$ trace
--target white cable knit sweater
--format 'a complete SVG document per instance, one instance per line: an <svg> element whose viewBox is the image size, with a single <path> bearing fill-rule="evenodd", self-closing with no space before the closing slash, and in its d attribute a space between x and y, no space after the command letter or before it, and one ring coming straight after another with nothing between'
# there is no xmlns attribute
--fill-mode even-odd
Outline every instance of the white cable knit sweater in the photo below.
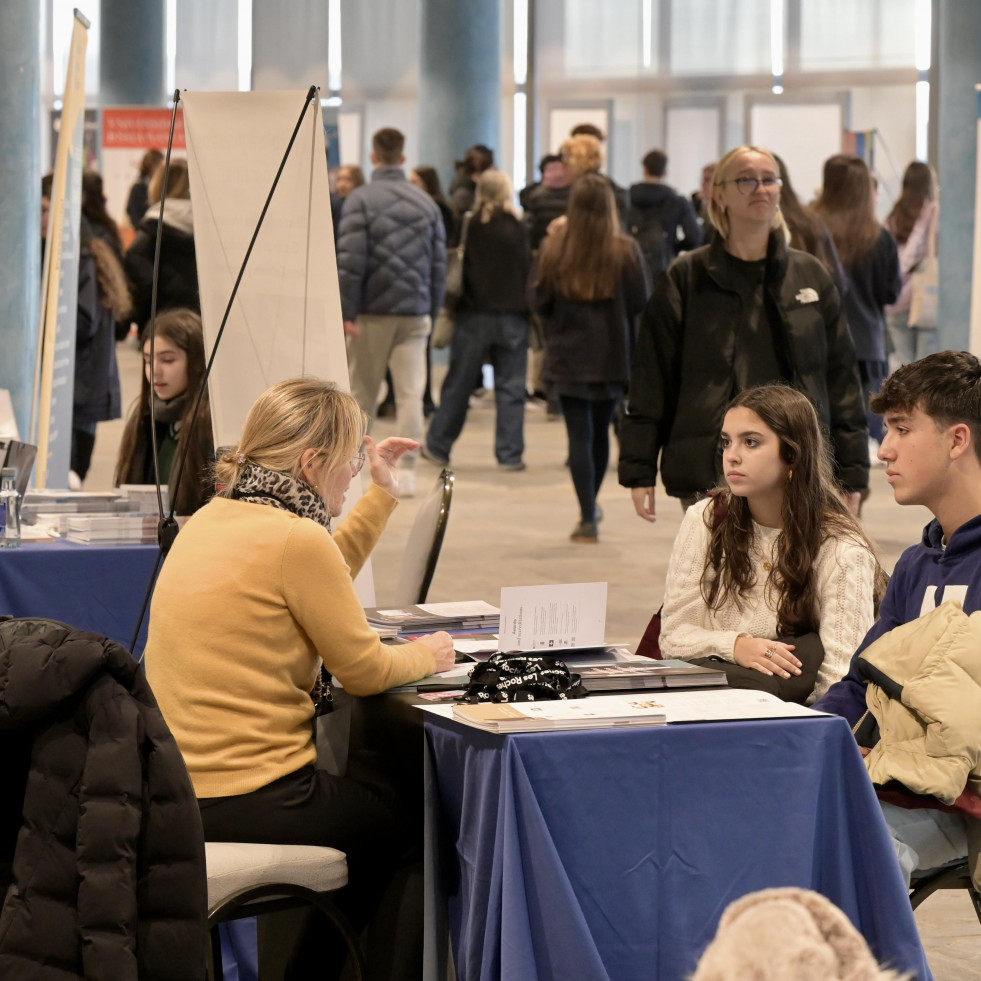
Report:
<svg viewBox="0 0 981 981"><path fill-rule="evenodd" d="M766 586L780 531L755 524L753 546L757 572L756 583L738 605L732 602L719 610L709 609L701 594L700 584L712 531L705 523L705 511L710 502L707 498L688 509L676 538L668 566L660 642L663 657L686 659L716 655L732 661L735 641L740 635L777 639L776 597L766 597ZM817 557L817 576L819 632L825 653L814 690L806 702L811 703L847 673L853 654L873 622L873 596L876 560L864 543L849 537L826 540Z"/></svg>

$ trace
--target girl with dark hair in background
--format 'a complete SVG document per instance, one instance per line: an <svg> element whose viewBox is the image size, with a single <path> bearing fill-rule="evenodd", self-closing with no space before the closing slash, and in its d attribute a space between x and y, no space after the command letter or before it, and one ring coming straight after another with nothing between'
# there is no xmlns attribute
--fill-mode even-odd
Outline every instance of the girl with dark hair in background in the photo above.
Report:
<svg viewBox="0 0 981 981"><path fill-rule="evenodd" d="M436 168L426 165L420 165L412 170L408 178L409 182L429 194L439 209L443 220L448 244L454 241L456 222L451 207L442 193L440 180Z"/></svg>
<svg viewBox="0 0 981 981"><path fill-rule="evenodd" d="M152 364L149 333L145 330L141 342L145 367L140 396L130 413L123 433L115 475L115 484L153 484L156 480L152 455L150 403L153 399L161 484L169 485L172 496L179 465L187 447L187 458L176 497L176 515L190 515L205 503L213 494L211 467L214 450L208 394L205 389L196 421L192 431L191 418L206 366L201 319L195 311L176 308L157 317Z"/></svg>
<svg viewBox="0 0 981 981"><path fill-rule="evenodd" d="M930 238L938 236L939 208L933 171L926 163L914 161L907 168L904 174L901 194L886 220L886 226L895 237L898 247L902 287L897 303L886 307L886 321L893 349L890 355L890 370L894 371L901 366L936 352L939 346L936 327L909 326L909 317L912 298L912 274L926 255Z"/></svg>
<svg viewBox="0 0 981 981"><path fill-rule="evenodd" d="M570 536L572 541L590 543L598 541L596 497L609 464L609 434L614 412L626 391L634 345L636 316L644 309L649 289L645 263L635 240L621 231L613 191L607 178L597 174L584 174L572 185L567 221L558 223L542 243L532 297L532 306L544 319L547 344L544 376L559 395L569 441L569 465L580 508L580 520Z"/></svg>
<svg viewBox="0 0 981 981"><path fill-rule="evenodd" d="M884 307L898 299L901 288L900 270L895 239L876 219L872 175L861 157L839 154L831 157L824 164L823 187L814 209L829 228L848 281L848 288L843 295L843 306L861 374L870 436L876 443L871 449L877 449L883 435L882 420L868 409L868 400L878 392L888 373Z"/></svg>
<svg viewBox="0 0 981 981"><path fill-rule="evenodd" d="M844 503L834 481L817 414L805 395L787 386L775 385L744 390L728 406L721 432L724 485L715 495L694 504L686 513L669 561L659 644L664 657L689 660L711 655L783 680L802 675L802 663L789 639L817 632L824 652L807 700L813 702L848 671L852 656L873 621L874 593L886 584L872 545Z"/></svg>
<svg viewBox="0 0 981 981"><path fill-rule="evenodd" d="M81 212L88 220L93 234L110 247L119 263L123 262L123 245L117 224L107 211L102 176L95 171L85 170L82 176Z"/></svg>
<svg viewBox="0 0 981 981"><path fill-rule="evenodd" d="M813 255L819 259L832 277L841 296L847 288L847 282L831 234L822 219L810 208L801 203L793 187L784 161L776 154L772 155L777 164L782 183L780 190L780 209L790 234L788 245Z"/></svg>

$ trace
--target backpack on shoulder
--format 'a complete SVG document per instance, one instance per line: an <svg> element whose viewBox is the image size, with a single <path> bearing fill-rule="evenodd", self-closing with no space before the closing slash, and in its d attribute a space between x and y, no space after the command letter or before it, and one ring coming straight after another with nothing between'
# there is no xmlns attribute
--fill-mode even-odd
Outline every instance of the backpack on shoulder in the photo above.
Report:
<svg viewBox="0 0 981 981"><path fill-rule="evenodd" d="M675 258L675 252L665 227L665 219L670 201L656 209L631 206L628 213L627 224L630 234L635 238L647 264L652 284L656 284L660 276L668 267Z"/></svg>

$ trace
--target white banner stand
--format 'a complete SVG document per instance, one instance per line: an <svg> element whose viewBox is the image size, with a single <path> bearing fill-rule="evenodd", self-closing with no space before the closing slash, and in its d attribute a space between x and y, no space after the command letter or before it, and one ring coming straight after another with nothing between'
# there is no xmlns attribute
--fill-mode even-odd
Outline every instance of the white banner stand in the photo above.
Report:
<svg viewBox="0 0 981 981"><path fill-rule="evenodd" d="M211 375L209 392L216 445L236 445L248 410L261 393L276 382L305 374L331 380L349 392L349 378L336 267L323 124L319 97L308 108L263 223L230 312ZM307 92L182 93L202 316L207 352L211 351L237 277L267 197L307 97ZM363 605L374 605L374 590L369 563L356 583Z"/></svg>

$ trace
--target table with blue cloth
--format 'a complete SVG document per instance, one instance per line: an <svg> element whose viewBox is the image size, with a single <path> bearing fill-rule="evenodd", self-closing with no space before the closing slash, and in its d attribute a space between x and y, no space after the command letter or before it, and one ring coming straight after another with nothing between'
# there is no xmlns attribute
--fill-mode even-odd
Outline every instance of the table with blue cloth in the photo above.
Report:
<svg viewBox="0 0 981 981"><path fill-rule="evenodd" d="M744 894L768 887L799 886L823 893L849 916L881 962L925 981L931 977L901 874L868 774L846 721L827 717L496 735L427 713L427 870L437 888L428 901L427 978L444 978L447 924L458 981L641 981L681 981L693 971L726 906Z"/></svg>
<svg viewBox="0 0 981 981"><path fill-rule="evenodd" d="M136 545L110 546L84 545L61 539L48 542L25 542L20 548L0 550L0 614L21 617L41 617L58 620L77 628L103 634L129 648L158 552L157 546ZM135 652L139 653L145 645L147 616Z"/></svg>

